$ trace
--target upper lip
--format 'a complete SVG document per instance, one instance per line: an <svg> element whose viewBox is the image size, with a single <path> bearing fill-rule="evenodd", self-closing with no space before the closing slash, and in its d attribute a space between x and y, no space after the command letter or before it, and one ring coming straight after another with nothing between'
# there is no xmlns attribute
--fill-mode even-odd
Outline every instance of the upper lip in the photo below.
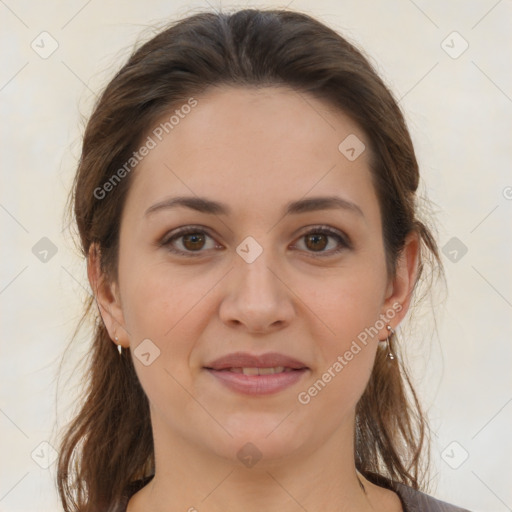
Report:
<svg viewBox="0 0 512 512"><path fill-rule="evenodd" d="M205 368L217 370L221 370L231 368L265 368L282 367L296 369L309 368L303 362L288 356L278 353L268 353L257 355L253 355L243 352L237 352L220 357L205 365Z"/></svg>

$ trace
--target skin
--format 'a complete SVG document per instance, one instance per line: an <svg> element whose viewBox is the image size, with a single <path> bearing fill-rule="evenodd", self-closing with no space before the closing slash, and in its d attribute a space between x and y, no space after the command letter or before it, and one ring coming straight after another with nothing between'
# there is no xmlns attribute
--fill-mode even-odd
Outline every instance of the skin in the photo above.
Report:
<svg viewBox="0 0 512 512"><path fill-rule="evenodd" d="M393 279L387 275L379 207L368 164L369 148L352 162L338 150L339 143L353 133L370 148L366 136L349 117L320 100L280 87L259 89L213 88L197 99L199 104L137 166L121 219L118 282L112 282L102 274L92 251L88 260L88 274L110 337L133 352L143 339L150 339L161 353L148 367L134 356L136 372L149 399L155 446L156 472L153 481L131 498L127 511L262 511L402 511L399 496L360 477L367 491L362 492L355 469L353 443L355 407L369 379L379 341L387 338L385 326L306 406L298 402L298 393L308 390L366 328L399 304L401 308L387 324L395 329L407 312L418 266L418 237L410 234ZM230 391L202 368L209 361L237 350L253 353L279 352L301 360L310 368L300 382L276 394L253 398ZM184 195L206 197L229 205L231 215L211 215L182 207L144 214L149 207L165 198ZM358 205L363 215L344 209L312 211L283 216L282 209L290 201L334 194ZM200 243L176 239L173 246L200 256L177 255L157 243L177 228L189 225L203 226L208 236ZM333 254L340 245L335 237L321 238L319 247L304 237L316 225L326 225L347 235L352 244ZM250 264L240 257L235 249L248 235L254 238L264 251ZM248 468L236 456L248 441L255 445L262 459Z"/></svg>

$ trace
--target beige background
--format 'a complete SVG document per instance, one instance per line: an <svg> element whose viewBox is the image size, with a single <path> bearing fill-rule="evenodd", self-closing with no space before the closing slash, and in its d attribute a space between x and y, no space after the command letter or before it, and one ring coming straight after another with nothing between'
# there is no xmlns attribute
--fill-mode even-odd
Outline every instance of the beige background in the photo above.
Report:
<svg viewBox="0 0 512 512"><path fill-rule="evenodd" d="M429 413L435 433L433 443L435 496L480 512L512 511L512 446L510 432L512 413L512 329L511 242L512 184L510 140L512 106L511 37L512 2L508 0L449 1L292 1L288 7L313 14L364 49L401 102L414 138L422 170L424 188L434 203L448 279L448 296L445 302L435 301L438 331L432 333L433 319L427 314L418 335L403 337L419 391ZM123 62L135 41L151 36L151 26L201 9L219 9L220 3L147 0L143 2L99 1L38 2L2 0L0 4L2 63L0 70L1 131L0 144L1 172L0 213L2 260L0 275L0 305L2 312L0 415L0 511L60 511L53 482L56 464L50 464L55 432L57 372L61 356L78 319L81 301L88 293L84 262L79 258L61 218L79 152L82 127L96 94ZM70 378L72 364L68 364L59 386L60 424L77 382ZM86 348L87 336L82 335L71 351L70 362L77 361ZM58 251L41 262L41 246L46 236ZM260 4L240 3L235 6L285 6L267 1ZM49 57L40 56L54 44L59 46ZM468 248L461 258L460 243ZM236 5L221 4L224 11ZM454 58L468 42L465 52Z"/></svg>

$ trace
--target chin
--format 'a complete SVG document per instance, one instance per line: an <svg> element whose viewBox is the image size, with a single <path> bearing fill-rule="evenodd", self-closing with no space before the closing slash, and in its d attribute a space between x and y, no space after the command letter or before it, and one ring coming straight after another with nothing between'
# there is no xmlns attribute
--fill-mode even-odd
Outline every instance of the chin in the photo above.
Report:
<svg viewBox="0 0 512 512"><path fill-rule="evenodd" d="M249 415L244 418L240 417L233 421L224 424L233 437L224 434L221 439L209 439L211 449L219 456L250 468L256 467L270 466L285 460L301 449L307 441L304 428L299 429L297 425L289 423L285 420L286 414L264 416L260 413L256 415Z"/></svg>

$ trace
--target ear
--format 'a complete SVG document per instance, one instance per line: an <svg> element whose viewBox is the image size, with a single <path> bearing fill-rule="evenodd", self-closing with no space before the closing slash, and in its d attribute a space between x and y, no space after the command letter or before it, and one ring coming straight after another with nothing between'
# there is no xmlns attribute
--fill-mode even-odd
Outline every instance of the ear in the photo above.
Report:
<svg viewBox="0 0 512 512"><path fill-rule="evenodd" d="M386 292L386 297L381 310L381 318L387 317L387 325L389 325L395 330L405 316L409 308L419 268L420 250L419 236L416 231L412 231L407 235L404 246L398 257L395 276L388 284ZM386 326L380 333L380 338L383 340L387 339L388 333Z"/></svg>
<svg viewBox="0 0 512 512"><path fill-rule="evenodd" d="M110 281L101 269L101 253L97 244L91 244L88 255L87 262L87 268L88 278L92 289L102 318L110 337L115 344L119 344L126 348L130 347L126 329L124 328L125 324L120 298L118 285L114 282ZM118 338L117 342L115 339L116 335Z"/></svg>

